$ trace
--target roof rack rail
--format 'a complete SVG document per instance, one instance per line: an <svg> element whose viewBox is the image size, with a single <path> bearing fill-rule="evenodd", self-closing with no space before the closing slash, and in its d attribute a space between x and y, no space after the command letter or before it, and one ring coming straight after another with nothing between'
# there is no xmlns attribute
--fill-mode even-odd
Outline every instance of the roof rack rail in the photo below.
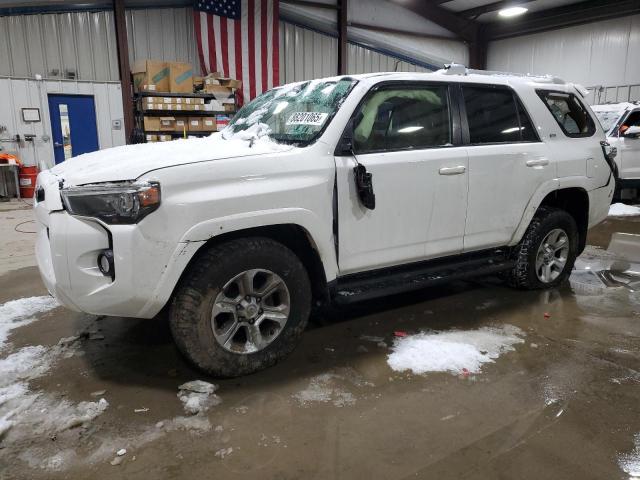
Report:
<svg viewBox="0 0 640 480"><path fill-rule="evenodd" d="M467 75L471 74L493 76L515 77L522 78L528 78L541 83L550 83L563 85L567 83L562 79L558 77L550 75L541 75L525 74L508 72L484 70L479 70L466 68L464 65L452 63L453 64L446 64L443 72L442 73L450 75Z"/></svg>

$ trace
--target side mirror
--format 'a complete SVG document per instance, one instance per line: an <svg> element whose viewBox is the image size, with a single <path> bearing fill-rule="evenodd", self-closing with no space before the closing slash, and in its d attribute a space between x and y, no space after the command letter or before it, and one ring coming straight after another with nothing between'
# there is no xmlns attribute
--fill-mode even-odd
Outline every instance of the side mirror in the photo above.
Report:
<svg viewBox="0 0 640 480"><path fill-rule="evenodd" d="M353 119L350 119L345 128L336 148L335 155L338 156L349 156L353 155L353 148L354 126Z"/></svg>
<svg viewBox="0 0 640 480"><path fill-rule="evenodd" d="M640 126L632 126L625 130L623 134L624 137L629 138L640 138Z"/></svg>

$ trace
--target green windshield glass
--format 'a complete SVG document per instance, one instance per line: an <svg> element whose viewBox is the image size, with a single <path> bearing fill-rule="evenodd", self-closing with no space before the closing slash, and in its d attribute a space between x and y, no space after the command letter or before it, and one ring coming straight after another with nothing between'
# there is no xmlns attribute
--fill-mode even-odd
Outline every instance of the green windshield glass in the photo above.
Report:
<svg viewBox="0 0 640 480"><path fill-rule="evenodd" d="M259 96L240 110L223 132L224 138L230 138L239 133L258 126L263 127L268 132L268 136L276 141L287 143L301 143L306 144L314 141L331 119L353 87L357 81L347 77L333 80L316 80L287 85L269 91Z"/></svg>

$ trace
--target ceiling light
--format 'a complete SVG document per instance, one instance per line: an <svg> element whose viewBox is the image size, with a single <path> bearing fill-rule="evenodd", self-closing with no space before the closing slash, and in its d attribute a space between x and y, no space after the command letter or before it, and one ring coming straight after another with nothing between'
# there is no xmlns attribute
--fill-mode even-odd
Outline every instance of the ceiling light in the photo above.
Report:
<svg viewBox="0 0 640 480"><path fill-rule="evenodd" d="M516 7L510 7L499 10L498 14L503 17L507 17L507 18L521 15L527 12L528 10L527 8L519 6L514 6Z"/></svg>

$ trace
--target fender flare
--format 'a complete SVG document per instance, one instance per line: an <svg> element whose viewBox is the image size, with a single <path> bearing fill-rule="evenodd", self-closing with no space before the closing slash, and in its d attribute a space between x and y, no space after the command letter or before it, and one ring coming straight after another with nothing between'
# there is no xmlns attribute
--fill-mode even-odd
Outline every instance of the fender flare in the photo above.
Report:
<svg viewBox="0 0 640 480"><path fill-rule="evenodd" d="M180 243L195 242L204 242L223 234L260 227L282 225L286 224L301 227L307 234L311 243L316 249L321 261L328 281L335 279L337 275L337 261L330 218L323 219L310 210L299 208L280 208L249 212L206 220L195 225L186 232L181 239Z"/></svg>
<svg viewBox="0 0 640 480"><path fill-rule="evenodd" d="M156 314L166 303L170 298L174 289L188 264L206 242L215 237L227 233L259 227L282 225L295 225L302 228L307 234L311 243L316 249L322 263L328 283L337 277L337 260L333 242L333 234L330 228L325 228L321 218L309 210L298 208L280 208L280 209L257 211L205 220L191 227L182 237L165 268L161 280L151 298L137 315L146 319ZM326 221L327 225L331 225L331 221Z"/></svg>
<svg viewBox="0 0 640 480"><path fill-rule="evenodd" d="M518 244L524 235L528 227L543 199L549 194L560 189L560 180L556 178L543 182L531 197L524 211L524 213L508 245L511 246Z"/></svg>

